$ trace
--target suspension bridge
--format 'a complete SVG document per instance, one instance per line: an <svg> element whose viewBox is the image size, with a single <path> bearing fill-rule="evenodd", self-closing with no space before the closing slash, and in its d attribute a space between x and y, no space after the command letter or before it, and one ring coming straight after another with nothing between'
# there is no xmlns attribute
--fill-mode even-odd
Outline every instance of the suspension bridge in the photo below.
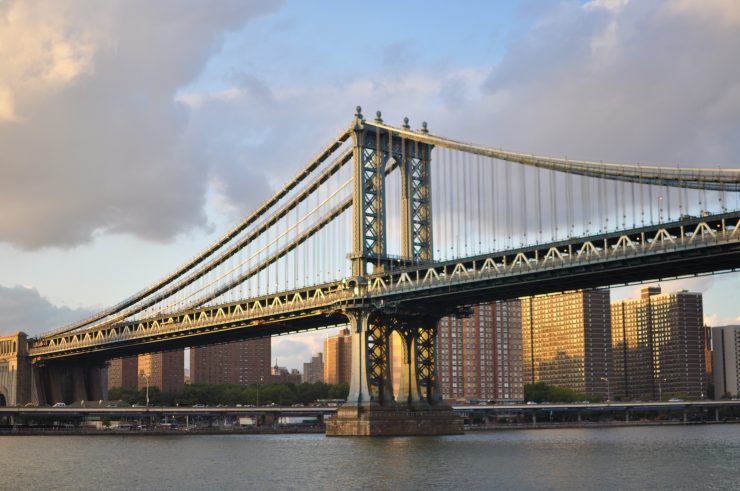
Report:
<svg viewBox="0 0 740 491"><path fill-rule="evenodd" d="M91 317L28 340L23 333L0 339L0 396L10 405L32 400L42 404L104 398L103 366L110 358L351 324L353 359L349 401L327 425L328 434L437 434L461 432L461 423L441 402L436 378L435 347L437 320L446 315L465 316L476 303L551 292L736 270L740 265L740 169L715 169L576 161L518 153L457 141L430 133L426 123L413 131L406 118L400 128L384 123L379 111L373 120L366 119L358 106L353 121L281 189L217 241L169 275ZM401 382L395 399L390 375L389 338L393 331L402 335L404 350Z"/></svg>

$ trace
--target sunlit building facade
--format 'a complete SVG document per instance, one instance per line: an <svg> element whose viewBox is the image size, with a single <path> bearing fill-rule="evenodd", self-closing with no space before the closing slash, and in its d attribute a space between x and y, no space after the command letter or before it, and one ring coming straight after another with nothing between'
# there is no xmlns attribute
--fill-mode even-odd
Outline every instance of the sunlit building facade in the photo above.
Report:
<svg viewBox="0 0 740 491"><path fill-rule="evenodd" d="M620 301L612 303L612 328L614 371L610 380L618 397L659 399L672 395L699 399L705 397L707 389L706 334L703 322L703 306L701 293L682 291L671 293L662 293L660 287L647 287L642 289L640 298Z"/></svg>
<svg viewBox="0 0 740 491"><path fill-rule="evenodd" d="M324 382L328 384L350 384L351 362L351 337L349 329L342 329L334 336L326 337L324 345Z"/></svg>
<svg viewBox="0 0 740 491"><path fill-rule="evenodd" d="M552 385L564 386L589 396L610 397L610 388L607 381L611 370L611 321L609 290L583 290L521 299L522 305L522 329L524 376L524 384L542 382Z"/></svg>
<svg viewBox="0 0 740 491"><path fill-rule="evenodd" d="M519 300L511 300L478 305L473 308L472 315L466 318L446 317L440 320L438 328L437 343L438 352L437 356L439 384L443 399L456 400L523 401L522 349L521 326L521 305Z"/></svg>
<svg viewBox="0 0 740 491"><path fill-rule="evenodd" d="M169 393L176 393L181 391L184 385L184 349L155 353L138 355L138 384L139 388L145 388L148 382L149 387L158 387L162 392Z"/></svg>

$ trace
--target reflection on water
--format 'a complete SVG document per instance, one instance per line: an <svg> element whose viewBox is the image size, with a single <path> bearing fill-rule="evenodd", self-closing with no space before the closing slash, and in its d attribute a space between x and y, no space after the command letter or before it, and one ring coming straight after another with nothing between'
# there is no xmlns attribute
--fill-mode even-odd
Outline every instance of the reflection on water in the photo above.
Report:
<svg viewBox="0 0 740 491"><path fill-rule="evenodd" d="M456 437L382 438L329 438L319 435L178 436L0 437L0 454L3 472L0 489L285 489L483 489L736 489L740 478L740 425L708 425L688 427L526 430L472 433Z"/></svg>

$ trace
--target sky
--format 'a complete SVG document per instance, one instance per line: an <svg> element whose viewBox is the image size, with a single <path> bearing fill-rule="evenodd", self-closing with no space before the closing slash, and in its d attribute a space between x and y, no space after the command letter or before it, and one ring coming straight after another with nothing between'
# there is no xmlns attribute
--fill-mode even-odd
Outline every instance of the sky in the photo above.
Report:
<svg viewBox="0 0 740 491"><path fill-rule="evenodd" d="M415 128L425 119L434 133L466 141L532 153L604 161L665 163L673 165L740 167L740 64L736 62L740 36L740 3L734 0L446 1L373 2L359 7L340 1L180 1L0 0L0 334L21 330L33 334L53 328L117 302L163 276L218 238L296 172L350 121L357 104L369 115L380 108L386 121L398 124L407 115ZM704 292L705 320L714 326L739 321L740 274L731 274L661 283L667 292L682 288ZM288 368L302 368L332 330L273 339L273 357ZM614 300L634 295L640 287L613 289Z"/></svg>

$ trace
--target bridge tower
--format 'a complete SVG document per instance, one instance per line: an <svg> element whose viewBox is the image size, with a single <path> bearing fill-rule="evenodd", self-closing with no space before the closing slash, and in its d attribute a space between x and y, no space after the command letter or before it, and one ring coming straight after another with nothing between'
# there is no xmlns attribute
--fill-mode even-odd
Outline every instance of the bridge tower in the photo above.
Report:
<svg viewBox="0 0 740 491"><path fill-rule="evenodd" d="M19 332L14 334L0 338L0 406L10 406L23 405L32 401L31 376L31 366L27 354L27 337L25 333Z"/></svg>
<svg viewBox="0 0 740 491"><path fill-rule="evenodd" d="M432 146L403 136L393 129L384 125L379 110L373 123L365 121L358 106L352 133L354 158L353 252L351 256L354 277L365 277L370 271L379 272L388 266L390 260L387 256L385 180L386 174L398 167L401 175L401 257L395 260L407 262L432 261L431 177L430 166ZM403 130L409 131L408 118L404 118ZM427 133L427 126L424 122L421 132Z"/></svg>
<svg viewBox="0 0 740 491"><path fill-rule="evenodd" d="M449 407L442 405L437 381L436 344L436 325L443 312L414 311L367 302L346 307L345 312L351 324L352 342L352 364L350 390L347 402L327 424L327 436L381 435L433 435L462 433L462 421L452 413ZM359 291L366 289L368 275L384 272L394 264L404 265L432 261L431 176L430 167L432 146L403 135L411 131L406 117L402 132L384 125L379 110L373 122L365 121L358 106L353 127L354 159L354 183L353 252L351 256L354 287ZM397 168L400 172L401 190L401 258L387 257L385 175ZM399 333L403 342L402 372L398 398L394 400L390 361L390 338L394 331ZM427 133L426 122L420 132Z"/></svg>

